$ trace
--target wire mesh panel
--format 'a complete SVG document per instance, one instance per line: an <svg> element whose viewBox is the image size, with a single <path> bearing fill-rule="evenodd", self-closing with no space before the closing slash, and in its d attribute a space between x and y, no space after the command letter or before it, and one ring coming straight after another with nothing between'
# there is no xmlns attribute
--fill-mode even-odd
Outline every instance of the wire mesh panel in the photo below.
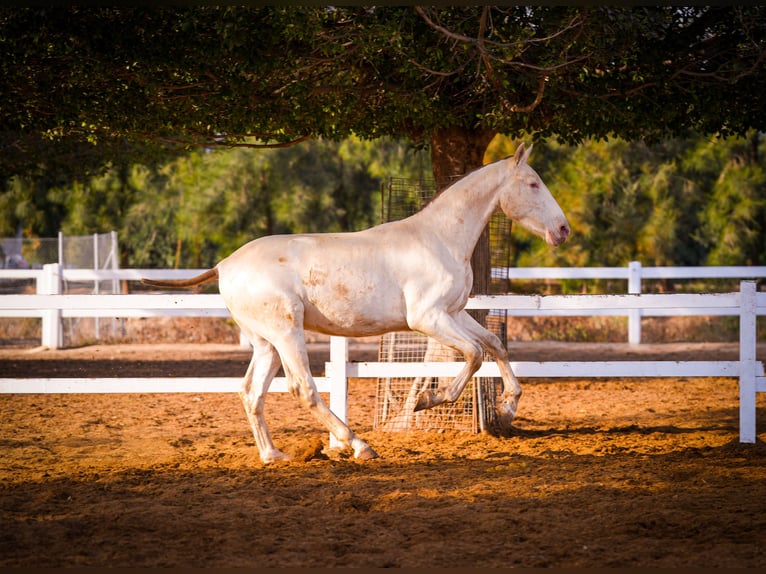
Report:
<svg viewBox="0 0 766 574"><path fill-rule="evenodd" d="M10 238L0 238L0 268L11 269L41 269L45 264L60 263L63 269L89 269L98 270L119 269L117 237L117 232L110 232L85 236L68 236L62 233L55 238L25 238L20 235ZM62 333L64 346L79 344L83 341L98 340L105 334L121 331L124 325L124 319L80 317L69 317L62 319ZM62 294L118 294L121 289L120 281L115 279L74 281L63 279ZM34 293L36 289L35 279L17 279L0 279L0 294L18 293Z"/></svg>
<svg viewBox="0 0 766 574"><path fill-rule="evenodd" d="M436 389L439 384L448 384L452 378L425 377L409 378L387 377L377 379L374 428L388 431L421 430L437 430L444 429L477 432L494 428L497 424L495 409L497 395L502 391L502 384L499 379L484 377L471 379L458 399L453 403L445 403L427 410L414 412L418 397L423 391ZM392 332L382 337L380 342L379 357L380 362L423 362L462 361L462 355L430 338L416 332Z"/></svg>
<svg viewBox="0 0 766 574"><path fill-rule="evenodd" d="M502 380L495 378L472 378L457 401L440 405L427 410L415 412L414 408L421 392L449 383L452 379L440 379L436 377L414 378L379 378L377 382L374 428L388 431L448 429L475 432L497 428L498 422L495 410L497 399L502 390ZM463 357L457 352L420 333L410 332L396 332L383 335L380 341L379 362L421 362L462 361ZM382 191L382 222L402 219L422 209L436 194L436 185L430 180L391 179ZM497 211L489 221L491 267L504 269L510 266L511 252L510 231L512 226L503 213ZM506 311L492 310L485 316L486 326L506 344ZM493 274L490 287L492 293L508 292L507 275Z"/></svg>
<svg viewBox="0 0 766 574"><path fill-rule="evenodd" d="M59 240L59 261L64 269L119 269L116 233L104 233L87 236L68 236L60 233ZM119 281L112 279L100 281L93 280L83 281L65 281L64 288L64 293L110 293L114 294L119 293Z"/></svg>
<svg viewBox="0 0 766 574"><path fill-rule="evenodd" d="M0 238L0 268L9 269L40 269L44 264L59 263L66 269L117 269L119 266L117 248L117 232L111 232L84 236L68 236L60 233L58 237L38 238L17 237ZM111 279L107 286L105 281L98 282L102 288L112 289ZM90 288L94 288L94 280L86 282Z"/></svg>
<svg viewBox="0 0 766 574"><path fill-rule="evenodd" d="M112 232L85 236L69 236L59 233L59 261L64 269L119 269L117 238L117 234ZM89 317L73 317L62 319L64 346L72 345L91 340L99 340L107 336L119 334L124 330L124 319ZM117 279L80 281L64 280L63 293L92 294L119 294L121 287Z"/></svg>
<svg viewBox="0 0 766 574"><path fill-rule="evenodd" d="M461 397L454 403L437 406L430 410L414 412L418 397L424 390L434 388L439 382L438 378L420 377L416 378L379 378L377 384L378 408L376 408L374 427L389 430L423 429L427 430L448 428L475 432L476 424L473 406L473 388L467 388ZM380 362L400 362L447 361L456 360L454 351L419 333L413 332L396 332L387 334L381 338L379 356Z"/></svg>

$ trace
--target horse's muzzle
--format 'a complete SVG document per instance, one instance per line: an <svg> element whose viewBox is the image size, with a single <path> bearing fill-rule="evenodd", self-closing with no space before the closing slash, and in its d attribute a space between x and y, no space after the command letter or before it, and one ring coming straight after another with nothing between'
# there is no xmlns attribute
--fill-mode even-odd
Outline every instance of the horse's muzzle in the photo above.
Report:
<svg viewBox="0 0 766 574"><path fill-rule="evenodd" d="M568 238L571 232L569 225L565 223L565 224L560 225L558 229L554 232L550 230L546 231L546 236L545 238L547 243L555 247L565 242Z"/></svg>

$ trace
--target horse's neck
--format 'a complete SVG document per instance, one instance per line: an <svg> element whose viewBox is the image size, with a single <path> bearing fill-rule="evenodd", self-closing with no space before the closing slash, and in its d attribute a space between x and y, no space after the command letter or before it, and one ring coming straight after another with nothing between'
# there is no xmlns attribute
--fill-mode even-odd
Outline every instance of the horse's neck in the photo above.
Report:
<svg viewBox="0 0 766 574"><path fill-rule="evenodd" d="M469 260L480 236L497 206L497 193L502 180L496 165L492 164L471 173L442 192L427 206L413 217L416 221L417 228L432 237L438 238L451 252L456 261L460 262Z"/></svg>

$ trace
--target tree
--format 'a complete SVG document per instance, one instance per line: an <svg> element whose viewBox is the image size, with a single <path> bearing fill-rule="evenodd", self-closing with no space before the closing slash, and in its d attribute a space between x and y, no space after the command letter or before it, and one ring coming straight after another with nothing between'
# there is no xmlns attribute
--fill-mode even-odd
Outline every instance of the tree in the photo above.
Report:
<svg viewBox="0 0 766 574"><path fill-rule="evenodd" d="M706 263L713 265L763 265L766 259L766 168L750 153L752 149L743 144L734 148L735 153L723 158L720 174L714 183L710 201L705 207L702 218L703 228L700 233L701 239L709 250Z"/></svg>
<svg viewBox="0 0 766 574"><path fill-rule="evenodd" d="M249 136L279 145L318 136L339 139L352 132L367 138L404 135L421 144L431 144L436 178L453 175L479 161L493 133L557 135L569 143L614 135L630 139L676 135L693 126L701 131L742 133L762 119L764 71L765 7L639 7L465 6L432 8L408 7L289 7L38 8L0 10L3 108L0 118L6 151L24 149L26 158L36 155L35 146L50 141L54 152L70 154L91 141L106 156L125 152L125 144L144 150L147 144L218 145L254 145ZM5 175L29 168L3 165Z"/></svg>
<svg viewBox="0 0 766 574"><path fill-rule="evenodd" d="M0 11L0 70L3 76L0 118L0 179L37 170L41 163L68 171L88 170L124 153L142 154L169 146L286 145L321 136L336 140L353 133L366 138L403 137L430 148L435 179L440 183L481 165L487 145L497 133L548 138L555 134L567 143L617 136L630 140L682 135L688 130L742 134L749 128L764 128L766 6L667 7L555 6L338 7L320 6L216 7L179 8L33 8ZM75 150L79 154L77 163L62 159Z"/></svg>

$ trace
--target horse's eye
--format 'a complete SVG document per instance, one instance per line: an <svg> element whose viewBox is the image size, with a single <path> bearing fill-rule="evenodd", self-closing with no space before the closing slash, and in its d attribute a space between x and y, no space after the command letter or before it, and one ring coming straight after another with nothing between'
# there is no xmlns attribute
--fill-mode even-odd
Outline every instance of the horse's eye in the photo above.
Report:
<svg viewBox="0 0 766 574"><path fill-rule="evenodd" d="M534 181L529 184L531 188L536 189L540 188L539 187L539 183L536 181Z"/></svg>

